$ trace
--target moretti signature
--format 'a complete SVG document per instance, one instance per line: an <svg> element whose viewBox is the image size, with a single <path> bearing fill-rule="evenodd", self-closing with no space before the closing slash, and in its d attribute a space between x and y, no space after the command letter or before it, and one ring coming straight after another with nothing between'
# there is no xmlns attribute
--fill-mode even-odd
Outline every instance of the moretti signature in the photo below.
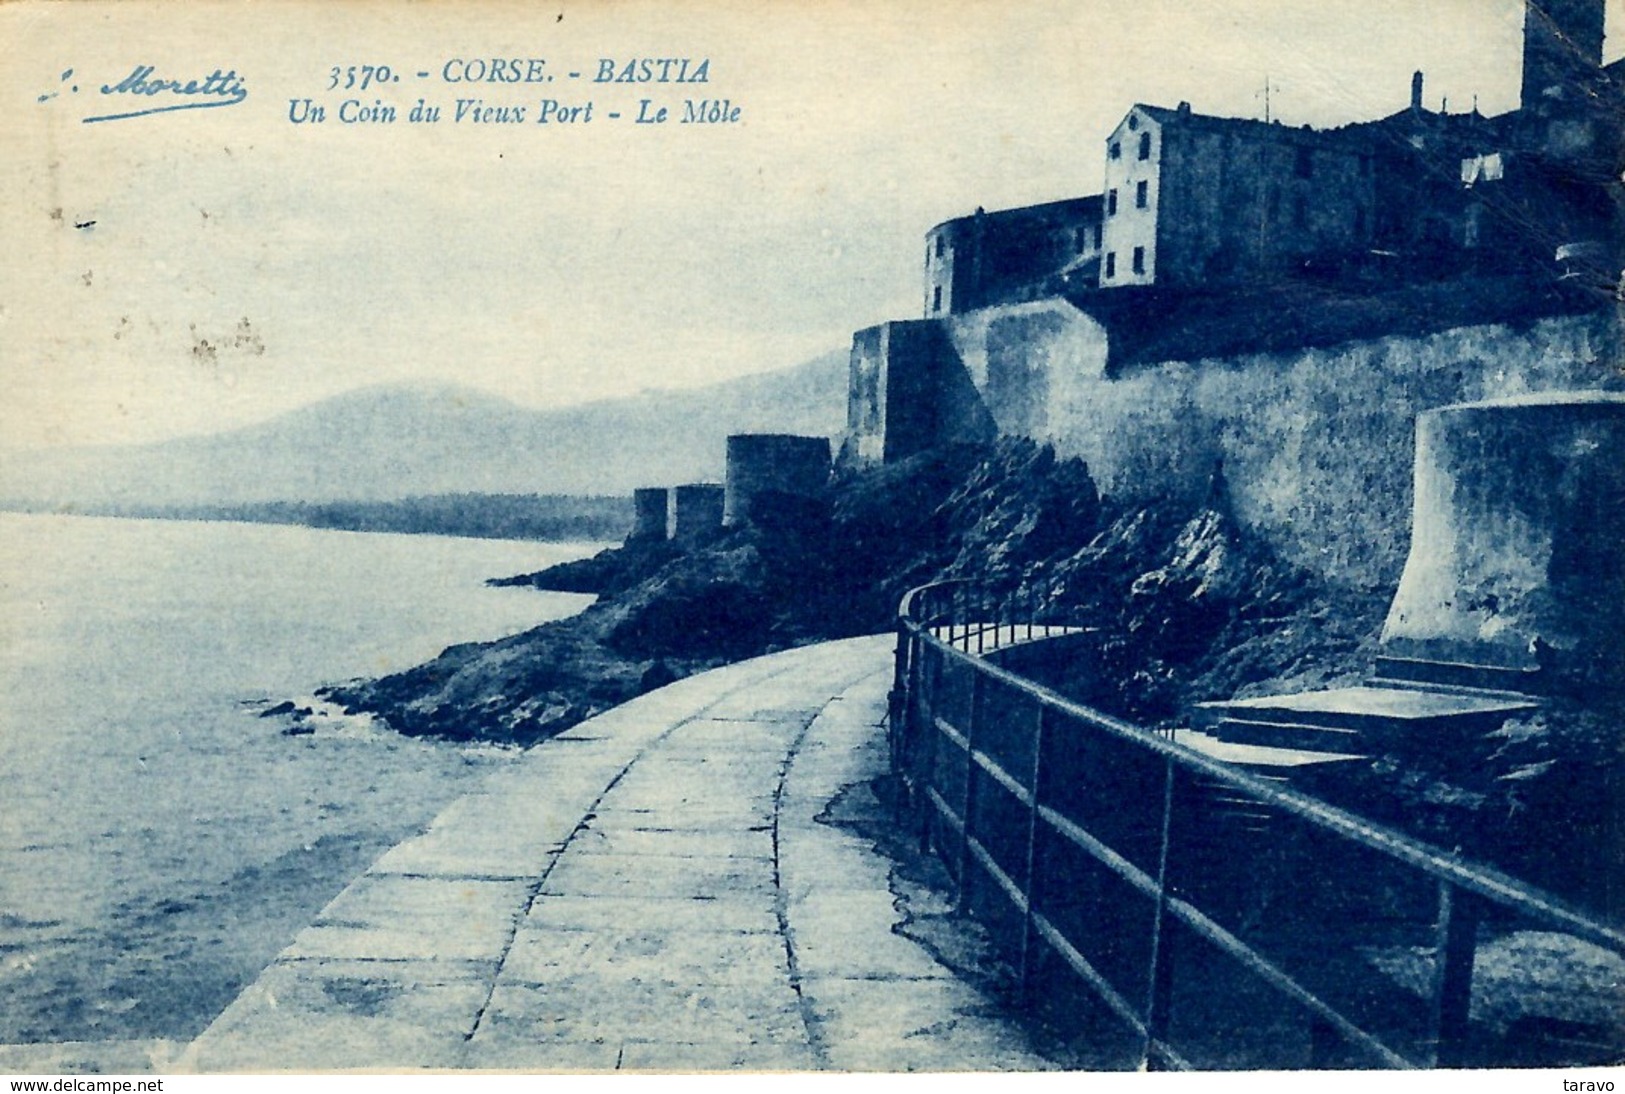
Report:
<svg viewBox="0 0 1625 1094"><path fill-rule="evenodd" d="M234 105L246 99L248 92L243 80L233 69L224 72L217 68L207 77L186 80L155 77L155 65L140 64L130 74L116 84L105 84L100 87L102 96L128 96L127 100L115 100L119 106L129 108L83 118L85 123L110 121L183 110L215 108Z"/></svg>

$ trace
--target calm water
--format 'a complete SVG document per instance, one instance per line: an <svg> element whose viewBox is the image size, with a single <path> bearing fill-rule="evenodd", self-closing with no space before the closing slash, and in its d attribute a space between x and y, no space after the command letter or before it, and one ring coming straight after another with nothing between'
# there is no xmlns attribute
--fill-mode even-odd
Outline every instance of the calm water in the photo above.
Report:
<svg viewBox="0 0 1625 1094"><path fill-rule="evenodd" d="M591 598L484 586L484 580L587 554L592 547L320 531L287 527L0 514L0 1024L0 1042L190 1036L202 1028L351 877L513 753L490 747L407 740L348 720L327 724L313 736L285 737L282 720L257 717L266 702L308 694L321 684L409 667L455 642L495 638L571 614Z"/></svg>

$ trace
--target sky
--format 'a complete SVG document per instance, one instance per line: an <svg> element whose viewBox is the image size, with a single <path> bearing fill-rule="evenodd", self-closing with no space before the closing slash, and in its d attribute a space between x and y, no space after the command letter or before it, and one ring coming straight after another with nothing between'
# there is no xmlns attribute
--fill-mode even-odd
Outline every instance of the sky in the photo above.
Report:
<svg viewBox="0 0 1625 1094"><path fill-rule="evenodd" d="M1498 113L1517 106L1521 0L1025 0L825 0L547 3L185 3L14 0L0 6L0 392L0 447L137 442L236 427L366 384L413 382L467 384L533 407L558 406L784 368L849 344L853 329L920 314L923 235L934 223L967 213L1099 192L1104 138L1133 102L1190 103L1203 113L1260 118L1267 80L1271 114L1289 124L1331 125L1388 114L1408 103L1412 70L1425 71L1427 106ZM157 80L235 72L247 95L237 104L84 124L114 107L208 101L208 96L101 94L143 64ZM593 84L599 64L643 57L709 58L705 85ZM443 67L479 58L543 58L552 84L452 84ZM728 125L633 125L640 98L678 110L684 97L728 99L741 119ZM403 80L363 91L327 90L334 66L388 64ZM520 125L453 123L456 99L527 108ZM395 124L343 124L333 116L345 98L395 105ZM596 109L591 123L535 123L542 97ZM1625 53L1625 0L1609 0L1609 61ZM327 106L326 123L293 124L290 99ZM419 97L444 111L434 126L405 120Z"/></svg>

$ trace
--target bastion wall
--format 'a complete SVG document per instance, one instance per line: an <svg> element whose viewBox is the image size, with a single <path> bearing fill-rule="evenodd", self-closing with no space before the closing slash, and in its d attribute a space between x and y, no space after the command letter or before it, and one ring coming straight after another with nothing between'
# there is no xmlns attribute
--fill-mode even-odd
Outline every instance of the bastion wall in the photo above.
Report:
<svg viewBox="0 0 1625 1094"><path fill-rule="evenodd" d="M1053 300L983 310L941 321L947 338L923 366L948 377L949 389L973 385L998 432L1052 442L1060 453L1084 458L1104 493L1132 500L1205 497L1219 472L1235 514L1289 560L1346 586L1391 590L1398 581L1408 549L1412 496L1413 433L1418 413L1450 404L1542 392L1625 389L1625 359L1619 315L1610 308L1513 324L1477 324L1428 334L1372 338L1292 351L1109 367L1106 328L1069 302ZM952 427L933 432L935 440L978 439ZM872 335L865 344L867 364L879 349ZM931 420L927 411L914 407L913 420Z"/></svg>

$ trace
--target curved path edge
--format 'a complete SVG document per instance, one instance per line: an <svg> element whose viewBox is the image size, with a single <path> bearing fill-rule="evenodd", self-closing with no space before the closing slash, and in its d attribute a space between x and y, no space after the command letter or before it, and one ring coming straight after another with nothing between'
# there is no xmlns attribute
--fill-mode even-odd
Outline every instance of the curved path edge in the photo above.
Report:
<svg viewBox="0 0 1625 1094"><path fill-rule="evenodd" d="M691 677L616 708L544 743L442 812L424 832L392 848L333 900L178 1059L178 1072L458 1069L551 1070L1023 1070L1050 1067L983 996L894 929L903 919L891 889L891 864L867 841L816 820L843 787L882 774L886 760L883 728L892 638L878 635L790 650Z"/></svg>

